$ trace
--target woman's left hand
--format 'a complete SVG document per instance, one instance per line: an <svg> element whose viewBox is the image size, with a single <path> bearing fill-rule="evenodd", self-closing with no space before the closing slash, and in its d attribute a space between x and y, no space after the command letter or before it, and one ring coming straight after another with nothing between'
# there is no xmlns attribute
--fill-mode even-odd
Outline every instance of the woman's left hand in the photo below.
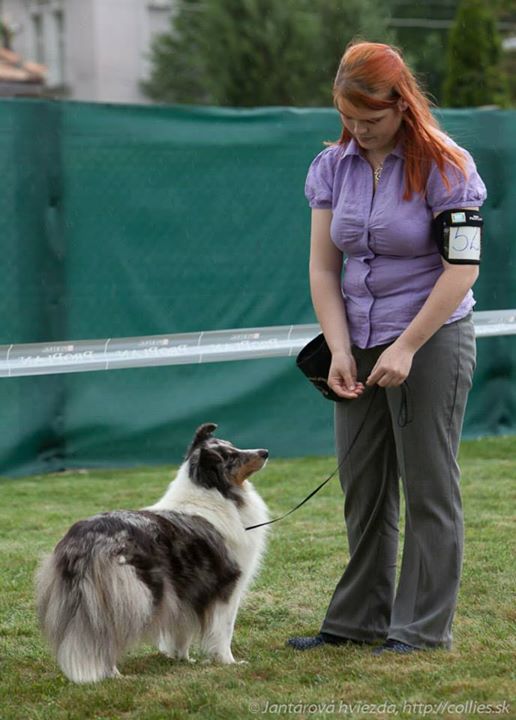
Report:
<svg viewBox="0 0 516 720"><path fill-rule="evenodd" d="M409 374L412 364L414 352L395 342L381 354L367 379L366 383L367 387L376 384L382 387L396 387L401 385L405 380Z"/></svg>

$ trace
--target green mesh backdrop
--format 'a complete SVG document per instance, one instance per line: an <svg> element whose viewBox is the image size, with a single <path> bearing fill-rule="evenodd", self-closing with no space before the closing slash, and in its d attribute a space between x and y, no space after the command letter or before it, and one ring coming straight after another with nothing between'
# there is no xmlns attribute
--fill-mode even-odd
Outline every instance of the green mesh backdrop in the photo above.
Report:
<svg viewBox="0 0 516 720"><path fill-rule="evenodd" d="M4 99L0 103L0 241L3 263L3 301L0 307L0 344L129 336L315 322L308 290L309 211L303 193L307 166L326 140L339 137L339 117L333 110L265 108L245 111L187 107L139 107ZM289 358L85 373L0 380L0 474L14 475L86 466L114 466L179 462L196 425L210 420L220 425L220 434L243 446L268 446L274 457L332 453L332 405L315 395ZM478 310L516 307L515 263L516 112L506 111L448 111L439 116L446 130L472 152L490 193L484 211L487 227L483 266L475 290ZM515 337L479 339L479 361L465 426L465 437L516 431Z"/></svg>

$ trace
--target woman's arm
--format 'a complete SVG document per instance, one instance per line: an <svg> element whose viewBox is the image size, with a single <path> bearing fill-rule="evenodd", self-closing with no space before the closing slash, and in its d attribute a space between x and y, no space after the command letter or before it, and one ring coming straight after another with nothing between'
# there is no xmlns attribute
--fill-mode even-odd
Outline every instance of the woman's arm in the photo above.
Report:
<svg viewBox="0 0 516 720"><path fill-rule="evenodd" d="M469 289L474 285L479 273L478 265L457 265L448 263L443 258L444 271L439 277L426 301L420 311L396 341L381 355L366 381L367 385L377 384L383 387L394 387L402 384L410 372L413 356L424 344L448 319L461 303ZM466 208L474 211L479 208Z"/></svg>
<svg viewBox="0 0 516 720"><path fill-rule="evenodd" d="M328 209L313 209L311 227L310 274L310 285L313 306L322 330L332 354L332 363L327 383L340 396L346 398L356 398L363 390L363 385L356 382L356 365L351 352L351 345L341 288L342 254L330 239L330 226L332 218L332 211Z"/></svg>
<svg viewBox="0 0 516 720"><path fill-rule="evenodd" d="M468 291L473 285L478 277L479 271L478 265L451 265L443 259L444 271L437 281L426 302L412 322L405 330L398 339L400 345L415 353L448 319L461 303Z"/></svg>

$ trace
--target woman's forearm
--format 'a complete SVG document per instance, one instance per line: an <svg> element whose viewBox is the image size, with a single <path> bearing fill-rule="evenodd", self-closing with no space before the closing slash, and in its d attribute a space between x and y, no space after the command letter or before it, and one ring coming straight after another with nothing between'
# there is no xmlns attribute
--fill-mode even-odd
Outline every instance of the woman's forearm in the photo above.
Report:
<svg viewBox="0 0 516 720"><path fill-rule="evenodd" d="M367 386L377 384L383 387L392 387L399 386L408 376L410 372L414 355L439 328L443 326L461 302L478 275L478 268L471 266L455 266L446 268L435 284L424 305L408 326L395 342L388 346L380 356L366 381Z"/></svg>
<svg viewBox="0 0 516 720"><path fill-rule="evenodd" d="M322 330L332 354L339 352L351 353L351 343L349 335L344 303L342 296L340 284L340 277L333 271L310 269L310 286L313 306Z"/></svg>
<svg viewBox="0 0 516 720"><path fill-rule="evenodd" d="M460 304L478 276L478 266L451 266L446 268L438 279L424 305L398 339L396 343L414 353L447 321Z"/></svg>

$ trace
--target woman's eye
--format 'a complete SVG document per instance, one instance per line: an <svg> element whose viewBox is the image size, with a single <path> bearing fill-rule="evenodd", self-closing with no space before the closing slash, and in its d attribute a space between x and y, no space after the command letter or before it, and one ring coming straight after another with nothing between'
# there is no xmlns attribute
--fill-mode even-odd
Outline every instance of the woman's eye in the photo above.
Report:
<svg viewBox="0 0 516 720"><path fill-rule="evenodd" d="M346 122L353 122L353 120L351 117L344 115L342 115L343 120ZM366 122L368 124L377 124L379 121L379 119L375 120L367 120L363 122Z"/></svg>

